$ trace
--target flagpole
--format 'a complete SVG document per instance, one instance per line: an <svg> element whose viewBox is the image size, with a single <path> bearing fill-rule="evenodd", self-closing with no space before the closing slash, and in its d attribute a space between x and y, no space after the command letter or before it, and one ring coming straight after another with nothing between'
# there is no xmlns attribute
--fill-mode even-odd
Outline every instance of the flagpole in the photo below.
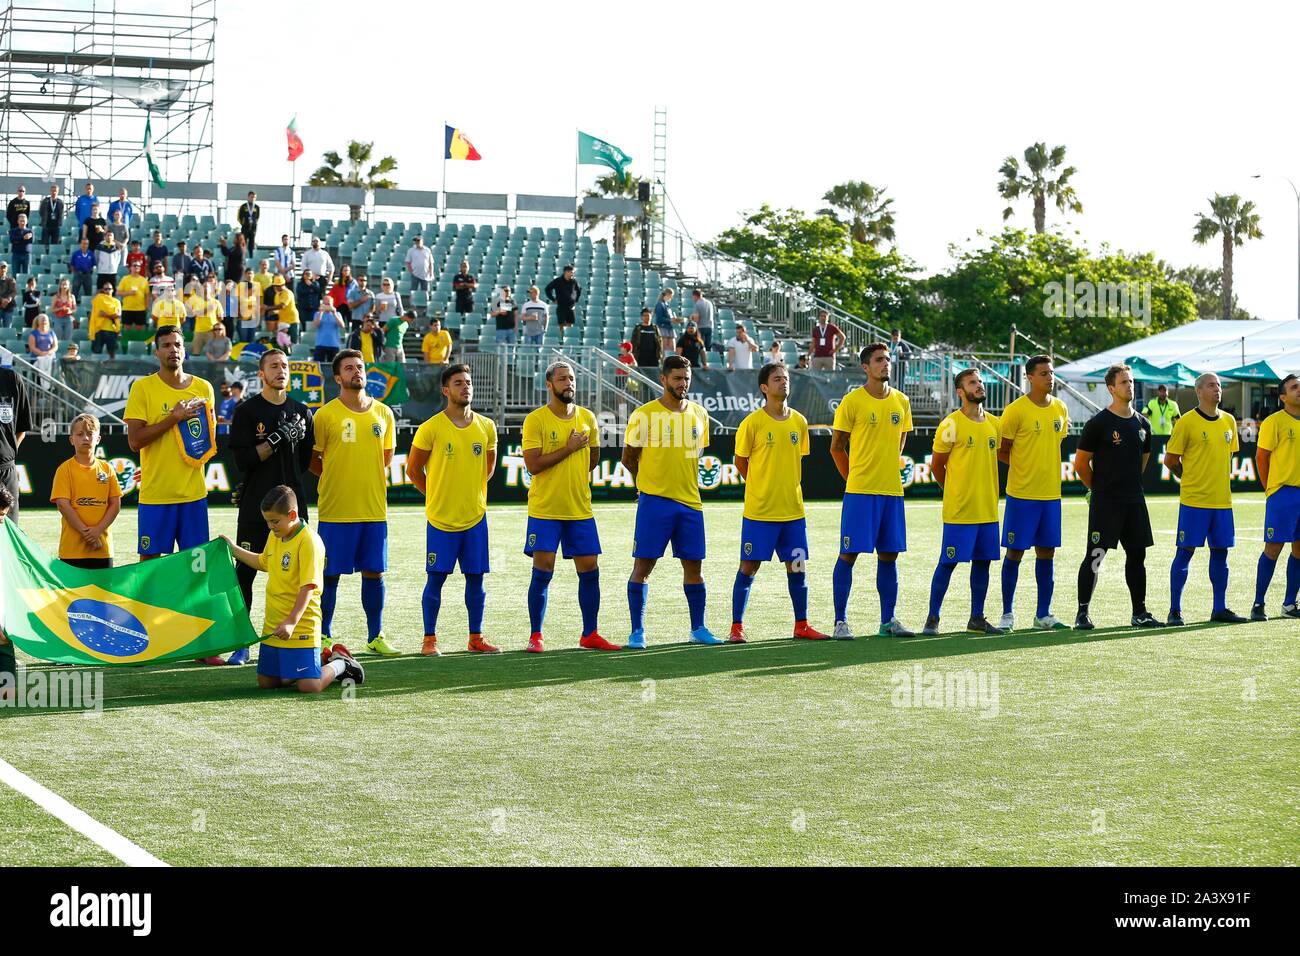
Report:
<svg viewBox="0 0 1300 956"><path fill-rule="evenodd" d="M575 184L574 188L575 208L575 233L579 226L579 202L578 198L579 182L579 162L580 158L579 145L579 141L580 131L575 127Z"/></svg>
<svg viewBox="0 0 1300 956"><path fill-rule="evenodd" d="M442 173L442 188L440 196L440 225L445 224L446 216L446 182L447 160L446 135L447 122L444 118L444 125Z"/></svg>
<svg viewBox="0 0 1300 956"><path fill-rule="evenodd" d="M295 205L296 183L296 161L290 159L291 171L291 191L290 195L291 215L291 234L293 241L297 241L299 237L297 226L297 216L298 210Z"/></svg>

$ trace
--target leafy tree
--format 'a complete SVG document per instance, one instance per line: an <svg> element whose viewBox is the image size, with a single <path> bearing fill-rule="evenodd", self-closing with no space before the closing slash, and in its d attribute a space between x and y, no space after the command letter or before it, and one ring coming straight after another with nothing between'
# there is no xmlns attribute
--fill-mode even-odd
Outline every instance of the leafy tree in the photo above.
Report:
<svg viewBox="0 0 1300 956"><path fill-rule="evenodd" d="M345 157L334 151L323 153L324 165L320 166L308 179L308 185L363 188L368 190L397 188L397 182L383 177L397 170L397 160L391 156L385 157L365 170L366 165L371 162L374 142L365 143L353 140L348 143ZM360 220L362 209L360 204L349 205L351 221Z"/></svg>
<svg viewBox="0 0 1300 956"><path fill-rule="evenodd" d="M628 244L635 237L639 224L639 219L620 216L592 215L581 216L585 233L592 233L608 220L613 222L613 252L620 254L625 253ZM608 175L602 176L596 180L594 189L590 189L583 193L585 197L637 198L639 186L642 180L629 174L626 178L612 171ZM653 220L657 211L657 200L653 199L647 205L647 216Z"/></svg>
<svg viewBox="0 0 1300 956"><path fill-rule="evenodd" d="M1210 201L1211 215L1199 214L1194 230L1193 238L1196 243L1203 245L1218 235L1222 241L1222 284L1221 317L1230 320L1233 316L1234 297L1232 292L1234 247L1242 246L1246 240L1262 238L1263 234L1259 227L1260 217L1255 211L1255 204L1251 201L1243 202L1238 194L1221 195L1216 193Z"/></svg>
<svg viewBox="0 0 1300 956"><path fill-rule="evenodd" d="M1222 270L1195 266L1190 266L1178 269L1169 264L1161 263L1167 277L1172 281L1182 282L1191 288L1196 298L1198 317L1204 319L1216 319L1221 317L1222 300ZM1239 320L1248 320L1255 317L1240 307L1234 293L1231 318Z"/></svg>
<svg viewBox="0 0 1300 956"><path fill-rule="evenodd" d="M1045 233L1046 205L1051 199L1062 213L1068 210L1081 214L1083 207L1069 181L1077 171L1075 167L1060 168L1065 161L1066 147L1058 146L1049 149L1045 143L1039 142L1024 150L1024 170L1015 156L1008 156L998 171L1002 178L998 188L1001 196L1010 201L1026 196L1032 198L1035 233ZM1009 204L1003 212L1003 220L1009 219L1015 210ZM1049 174L1059 169L1054 180Z"/></svg>
<svg viewBox="0 0 1300 956"><path fill-rule="evenodd" d="M866 244L876 248L883 242L895 242L895 223L893 211L889 208L894 199L884 197L885 190L862 181L850 181L831 188L821 198L831 206L820 210L818 214L840 221L839 211L847 214L851 238L854 242Z"/></svg>

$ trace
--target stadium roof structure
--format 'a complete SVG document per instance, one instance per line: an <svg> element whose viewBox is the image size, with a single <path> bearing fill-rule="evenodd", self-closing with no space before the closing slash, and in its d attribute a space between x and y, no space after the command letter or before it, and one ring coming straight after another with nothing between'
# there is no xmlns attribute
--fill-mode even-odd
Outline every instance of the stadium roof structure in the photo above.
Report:
<svg viewBox="0 0 1300 956"><path fill-rule="evenodd" d="M1095 373L1138 356L1152 366L1166 368L1177 363L1197 372L1226 372L1259 362L1267 362L1271 368L1282 373L1300 372L1300 321L1291 319L1280 321L1258 320L1201 320L1085 357L1057 368L1056 375L1068 381L1095 381Z"/></svg>

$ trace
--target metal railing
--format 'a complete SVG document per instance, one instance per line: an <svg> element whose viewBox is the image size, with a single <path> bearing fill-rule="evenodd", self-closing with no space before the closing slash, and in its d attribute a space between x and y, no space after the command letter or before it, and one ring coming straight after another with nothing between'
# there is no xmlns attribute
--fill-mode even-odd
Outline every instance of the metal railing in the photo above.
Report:
<svg viewBox="0 0 1300 956"><path fill-rule="evenodd" d="M71 421L78 415L89 412L101 420L101 432L120 428L124 431L127 425L122 418L99 405L58 378L58 363L53 373L44 370L16 353L10 353L14 372L27 389L30 413L34 428L40 431L43 440L51 440L56 436L69 434Z"/></svg>

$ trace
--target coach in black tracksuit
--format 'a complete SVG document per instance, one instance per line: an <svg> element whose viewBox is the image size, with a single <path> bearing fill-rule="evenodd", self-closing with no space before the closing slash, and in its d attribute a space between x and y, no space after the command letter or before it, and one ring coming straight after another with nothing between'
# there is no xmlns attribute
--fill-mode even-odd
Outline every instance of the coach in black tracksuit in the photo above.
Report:
<svg viewBox="0 0 1300 956"><path fill-rule="evenodd" d="M561 276L554 278L545 288L545 296L555 304L557 321L563 339L564 328L573 326L576 321L576 308L582 293L582 288L576 280L573 265L565 265Z"/></svg>
<svg viewBox="0 0 1300 956"><path fill-rule="evenodd" d="M9 513L9 519L17 522L19 513L19 480L16 464L16 455L25 433L31 430L30 410L27 393L23 382L11 368L0 368L0 483L12 493L14 503Z"/></svg>
<svg viewBox="0 0 1300 956"><path fill-rule="evenodd" d="M307 406L287 396L289 369L287 356L279 349L270 349L260 357L259 376L263 384L262 392L236 406L230 429L229 444L242 478L238 507L237 543L248 550L262 552L270 532L261 511L261 500L271 489L283 484L293 489L298 499L300 517L307 519L307 500L301 480L312 458L312 415ZM239 585L247 606L251 608L255 570L241 564L236 568Z"/></svg>

